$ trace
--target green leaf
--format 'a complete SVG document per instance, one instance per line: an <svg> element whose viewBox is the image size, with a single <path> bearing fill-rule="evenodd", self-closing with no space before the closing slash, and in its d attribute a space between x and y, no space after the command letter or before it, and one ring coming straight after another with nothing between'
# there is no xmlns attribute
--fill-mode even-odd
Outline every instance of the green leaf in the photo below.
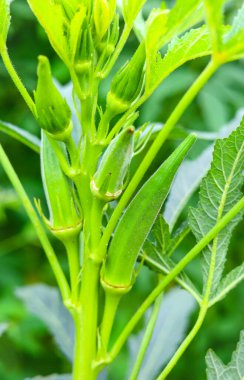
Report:
<svg viewBox="0 0 244 380"><path fill-rule="evenodd" d="M187 0L183 1L181 0L177 0L174 6L170 11L165 28L165 32L161 31L161 35L159 39L159 47L163 46L176 36L182 33L200 21L201 21L204 12L203 11L202 0Z"/></svg>
<svg viewBox="0 0 244 380"><path fill-rule="evenodd" d="M170 256L172 255L180 244L189 233L190 232L190 228L187 221L183 221L183 222L176 230L173 234L170 241L170 244L167 251L167 255Z"/></svg>
<svg viewBox="0 0 244 380"><path fill-rule="evenodd" d="M229 32L224 35L224 47L226 52L230 55L230 59L236 59L240 58L244 56L244 3L241 8L239 10L235 18L234 18L232 26Z"/></svg>
<svg viewBox="0 0 244 380"><path fill-rule="evenodd" d="M185 160L182 164L177 173L171 188L170 193L165 205L164 217L170 228L171 232L178 218L193 194L200 184L209 169L212 157L213 149L213 144L207 148L194 160ZM209 140L215 140L218 138L228 137L232 131L233 132L240 123L244 113L244 110L240 109L237 113L233 120L231 120L228 124L223 126L218 132L210 132L188 131L197 134L198 139Z"/></svg>
<svg viewBox="0 0 244 380"><path fill-rule="evenodd" d="M171 10L165 9L153 9L146 24L146 40L147 62L147 75L149 75L152 67L158 59L159 55L157 51L171 40L191 27L202 19L203 15L203 9L201 1L188 0L183 3L181 0L179 0Z"/></svg>
<svg viewBox="0 0 244 380"><path fill-rule="evenodd" d="M17 297L23 301L29 311L44 322L54 337L56 343L65 356L71 361L73 360L74 334L74 327L73 320L62 302L58 289L42 284L38 284L17 288L16 293Z"/></svg>
<svg viewBox="0 0 244 380"><path fill-rule="evenodd" d="M156 52L160 47L160 42L161 36L165 34L168 15L169 11L166 9L153 9L147 21L146 26L146 41L147 55L150 57L152 53Z"/></svg>
<svg viewBox="0 0 244 380"><path fill-rule="evenodd" d="M222 29L223 17L222 8L225 0L204 0L205 7L206 11L207 22L210 30L212 43L213 50L214 54L215 52L219 52L221 51L222 43Z"/></svg>
<svg viewBox="0 0 244 380"><path fill-rule="evenodd" d="M160 251L161 255L166 255L168 248L170 244L171 238L168 224L166 222L161 214L160 214L157 219L154 225L150 235L150 240L151 238L156 248Z"/></svg>
<svg viewBox="0 0 244 380"><path fill-rule="evenodd" d="M115 231L109 250L104 273L104 279L106 283L126 288L131 285L133 274L134 266L140 251L152 227L168 193L174 177L178 168L182 162L185 156L195 141L195 136L189 136L160 167L149 179L139 191L129 205L121 219ZM127 269L121 272L121 267L125 267Z"/></svg>
<svg viewBox="0 0 244 380"><path fill-rule="evenodd" d="M31 149L37 153L40 153L40 141L37 137L26 131L18 127L0 120L0 131L14 138L30 148Z"/></svg>
<svg viewBox="0 0 244 380"><path fill-rule="evenodd" d="M122 4L123 14L125 21L128 25L132 25L137 16L142 8L146 1L147 0L123 0Z"/></svg>
<svg viewBox="0 0 244 380"><path fill-rule="evenodd" d="M197 209L190 209L189 222L191 228L198 241L207 234L212 227L230 210L241 197L241 190L243 182L244 156L243 152L244 148L244 118L241 124L228 138L216 141L211 168L207 175L202 182L200 189L200 199ZM205 291L210 268L214 271L213 278L213 282L211 286L211 294L213 294L217 289L223 273L228 247L231 235L234 228L241 218L241 213L239 213L226 228L222 230L214 240L203 252L204 259L202 265L204 281L204 291Z"/></svg>
<svg viewBox="0 0 244 380"><path fill-rule="evenodd" d="M221 300L233 289L240 283L244 280L244 261L242 264L234 269L223 278L220 283L216 292L212 297L210 301L210 306L214 305L216 303Z"/></svg>
<svg viewBox="0 0 244 380"><path fill-rule="evenodd" d="M162 215L159 215L156 222L153 227L151 232L143 246L142 252L139 257L139 260L143 262L143 264L147 266L152 270L158 273L167 274L171 272L176 265L174 261L169 257L175 250L189 231L189 226L185 223L183 223L172 237L171 236L169 231L169 227ZM176 282L180 285L186 290L190 292L199 303L201 299L201 297L199 293L189 278L183 270L176 278Z"/></svg>
<svg viewBox="0 0 244 380"><path fill-rule="evenodd" d="M61 5L57 3L50 0L27 0L30 7L47 34L50 42L52 46L57 53L63 61L67 64L68 58L68 47L66 37L66 21L63 9Z"/></svg>
<svg viewBox="0 0 244 380"><path fill-rule="evenodd" d="M241 8L238 11L233 21L232 26L230 30L224 37L226 42L230 40L234 37L241 31L244 29L244 3Z"/></svg>
<svg viewBox="0 0 244 380"><path fill-rule="evenodd" d="M206 56L211 54L211 46L209 37L209 33L205 25L202 27L197 29L193 29L186 33L180 38L173 39L168 48L166 55L162 58L160 53L153 59L151 65L147 70L146 89L146 93L151 94L166 77L179 67L188 61L201 57Z"/></svg>
<svg viewBox="0 0 244 380"><path fill-rule="evenodd" d="M10 25L10 1L8 0L0 0L0 52L6 43L8 32Z"/></svg>
<svg viewBox="0 0 244 380"><path fill-rule="evenodd" d="M240 340L237 346L236 350L233 354L230 363L227 365L225 365L212 350L209 350L206 356L207 372L207 380L243 380L244 376L244 329L240 335Z"/></svg>

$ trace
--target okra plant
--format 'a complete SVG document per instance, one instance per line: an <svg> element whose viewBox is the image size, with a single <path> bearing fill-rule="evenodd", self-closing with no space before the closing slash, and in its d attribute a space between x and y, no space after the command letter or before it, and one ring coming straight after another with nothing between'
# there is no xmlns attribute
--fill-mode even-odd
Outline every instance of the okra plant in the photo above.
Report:
<svg viewBox="0 0 244 380"><path fill-rule="evenodd" d="M173 2L162 2L159 8L153 9L145 21L143 10L146 0L26 0L44 30L53 48L69 71L72 87L72 102L68 102L52 76L52 69L48 57L40 55L37 64L37 84L33 96L29 94L16 71L8 53L7 38L10 25L10 0L0 0L0 52L2 60L9 74L33 115L33 120L40 130L40 138L2 121L0 130L13 136L40 155L41 176L49 214L45 215L40 199L30 200L23 187L2 146L0 148L0 162L17 193L35 229L48 259L59 288L63 303L73 319L75 335L72 376L72 380L94 380L113 362L146 312L150 309L150 316L129 379L150 379L145 375L140 375L144 357L150 342L161 305L163 293L167 297L169 285L176 282L194 297L199 307L199 313L189 332L164 367L153 377L162 380L167 378L200 329L209 310L244 278L244 263L224 276L224 266L232 232L241 219L244 207L244 198L242 194L244 161L244 121L222 139L218 139L209 154L212 158L211 168L206 162L203 170L188 163L188 172L194 172L185 192L180 182L186 173L185 158L199 135L185 131L185 137L178 146L159 166L154 173L148 171L185 111L208 81L222 65L244 57L244 4L229 25L224 19L225 0L177 0ZM139 127L137 121L141 107L165 79L186 62L207 56L208 64L179 102L164 125L157 129L149 123ZM143 266L149 267L155 274L157 285L142 303L117 337L111 339L111 334L121 307L121 300L133 291ZM242 338L230 366L226 368L212 352L207 355L208 380L243 379L244 373L242 352L244 343ZM183 269L198 256L202 256L203 288L198 290ZM132 57L119 69L115 65L131 33L137 36L138 46ZM188 219L176 230L176 223L186 204L200 184L199 203L195 208L189 208ZM180 260L173 257L182 241L192 230L197 242ZM69 274L65 271L55 250L55 239L60 240L67 255ZM105 105L99 102L100 83L108 77L112 78ZM141 162L132 168L133 159L140 151Z"/></svg>

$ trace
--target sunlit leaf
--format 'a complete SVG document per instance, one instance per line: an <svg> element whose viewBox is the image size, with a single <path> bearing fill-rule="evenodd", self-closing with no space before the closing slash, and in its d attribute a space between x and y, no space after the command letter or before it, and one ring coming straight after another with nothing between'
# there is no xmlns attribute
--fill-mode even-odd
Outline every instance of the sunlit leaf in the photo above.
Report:
<svg viewBox="0 0 244 380"><path fill-rule="evenodd" d="M54 2L50 0L27 0L33 12L42 26L46 32L51 43L55 51L59 54L60 58L64 60L67 64L68 50L67 41L65 35L66 31L65 20L64 12L62 6L58 3Z"/></svg>
<svg viewBox="0 0 244 380"><path fill-rule="evenodd" d="M164 34L163 30L159 39L159 47L162 47L174 37L180 34L196 24L202 19L204 14L203 10L202 1L200 0L187 0L183 1L181 0L177 0L173 8L171 9L167 19L167 21Z"/></svg>
<svg viewBox="0 0 244 380"><path fill-rule="evenodd" d="M224 0L204 0L205 9L206 9L207 22L210 30L213 49L213 52L218 52L221 50L222 44L222 30L223 16L222 9L224 2Z"/></svg>
<svg viewBox="0 0 244 380"><path fill-rule="evenodd" d="M163 80L170 74L179 67L188 61L201 57L206 56L211 54L211 46L209 37L209 33L206 27L204 26L197 29L193 29L186 33L180 38L173 39L168 48L166 55L162 58L160 53L158 53L147 72L146 89L146 93L152 93Z"/></svg>
<svg viewBox="0 0 244 380"><path fill-rule="evenodd" d="M133 23L146 1L147 0L122 0L122 4L123 14L125 20L127 24L131 25Z"/></svg>

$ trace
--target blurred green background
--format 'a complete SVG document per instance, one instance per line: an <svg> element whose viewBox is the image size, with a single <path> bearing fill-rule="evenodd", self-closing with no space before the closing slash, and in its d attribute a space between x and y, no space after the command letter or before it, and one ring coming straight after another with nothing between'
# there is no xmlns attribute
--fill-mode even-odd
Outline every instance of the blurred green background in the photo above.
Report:
<svg viewBox="0 0 244 380"><path fill-rule="evenodd" d="M0 167L0 321L8 321L9 328L0 341L0 380L20 380L38 374L64 373L70 372L70 365L58 350L44 325L36 318L30 315L13 294L18 286L42 282L56 286L45 257L25 214ZM210 311L200 333L170 376L168 380L202 380L206 378L204 357L208 348L212 347L224 361L228 361L238 339L239 333L244 326L244 288L240 284L230 295ZM180 123L185 128L216 132L231 119L244 104L244 61L229 64L220 69L183 116ZM12 6L12 23L8 43L10 55L18 72L29 90L33 91L36 84L36 73L37 55L42 54L47 55L51 61L54 75L63 85L69 81L68 72L52 50L43 31L34 18L24 0L16 0ZM180 69L163 84L141 110L139 124L149 120L155 122L164 122L182 95L206 64L206 59L192 62ZM0 139L31 198L44 198L40 177L39 159L36 154L8 137L0 133ZM13 123L38 135L39 129L0 62L0 119ZM146 295L154 282L152 274L146 269L129 300L124 302L117 319L117 332L122 327L135 308ZM235 231L231 243L226 270L230 269L239 264L243 258L244 236L242 223ZM128 360L127 350L124 350L109 372L110 379L117 380L124 379L124 369ZM131 55L137 43L132 33L124 52L120 58L119 64ZM199 261L191 267L191 273L197 282L199 277ZM236 1L228 9L227 17L231 18L241 1ZM65 268L66 265L61 246L57 245L56 248ZM105 97L109 82L102 85L101 102ZM182 251L193 244L194 240L193 236L189 236ZM200 143L193 155L198 153L205 145ZM158 5L159 1L149 1L150 7ZM171 148L174 142L170 142L167 149Z"/></svg>

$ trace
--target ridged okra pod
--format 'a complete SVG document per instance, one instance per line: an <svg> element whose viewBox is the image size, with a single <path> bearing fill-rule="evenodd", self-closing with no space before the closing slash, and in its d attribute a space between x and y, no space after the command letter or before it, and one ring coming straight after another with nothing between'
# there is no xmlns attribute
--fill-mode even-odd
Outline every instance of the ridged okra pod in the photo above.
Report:
<svg viewBox="0 0 244 380"><path fill-rule="evenodd" d="M41 170L46 199L49 211L50 221L46 221L53 234L62 240L70 237L74 234L76 235L81 230L81 220L80 211L75 203L72 193L72 185L62 171L57 157L45 132L42 132L41 155Z"/></svg>
<svg viewBox="0 0 244 380"><path fill-rule="evenodd" d="M142 247L145 240L149 233L170 189L172 182L177 171L184 158L196 139L195 135L189 135L182 143L148 180L134 197L119 222L110 245L106 262L105 263L102 278L103 286L108 290L119 292L125 292L130 289L133 282L134 270L138 255Z"/></svg>

